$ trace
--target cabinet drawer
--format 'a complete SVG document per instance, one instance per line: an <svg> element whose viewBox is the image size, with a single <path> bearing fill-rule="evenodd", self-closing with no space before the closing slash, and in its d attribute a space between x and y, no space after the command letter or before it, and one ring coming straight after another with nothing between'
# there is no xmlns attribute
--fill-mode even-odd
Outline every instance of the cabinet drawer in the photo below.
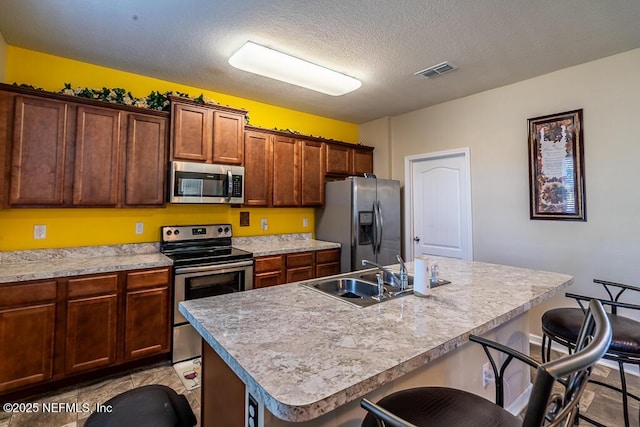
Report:
<svg viewBox="0 0 640 427"><path fill-rule="evenodd" d="M55 280L24 284L16 284L5 286L0 286L0 307L10 307L55 300L56 299L57 283Z"/></svg>
<svg viewBox="0 0 640 427"><path fill-rule="evenodd" d="M306 280L313 279L313 269L312 265L307 267L304 267L292 269L287 269L286 282L288 283Z"/></svg>
<svg viewBox="0 0 640 427"><path fill-rule="evenodd" d="M147 288L161 286L168 286L170 279L170 268L162 268L164 269L144 270L127 273L126 277L127 283L127 290Z"/></svg>
<svg viewBox="0 0 640 427"><path fill-rule="evenodd" d="M333 275L340 273L340 262L334 262L336 263L318 264L316 266L315 273L315 277L321 277Z"/></svg>
<svg viewBox="0 0 640 427"><path fill-rule="evenodd" d="M118 289L118 277L117 273L100 276L93 276L69 279L67 287L68 298L72 298L96 295L112 293L116 293Z"/></svg>
<svg viewBox="0 0 640 427"><path fill-rule="evenodd" d="M280 270L284 267L283 258L280 254L275 256L268 256L256 258L254 264L254 269L255 273L259 273L264 272Z"/></svg>
<svg viewBox="0 0 640 427"><path fill-rule="evenodd" d="M256 274L254 281L254 288L260 288L273 286L278 285L283 283L282 274L279 270L278 272L271 272Z"/></svg>
<svg viewBox="0 0 640 427"><path fill-rule="evenodd" d="M287 254L286 258L286 262L287 268L307 267L313 265L313 252L303 252L299 253Z"/></svg>
<svg viewBox="0 0 640 427"><path fill-rule="evenodd" d="M340 249L330 249L326 250L321 250L316 252L316 263L319 264L336 262L340 261Z"/></svg>

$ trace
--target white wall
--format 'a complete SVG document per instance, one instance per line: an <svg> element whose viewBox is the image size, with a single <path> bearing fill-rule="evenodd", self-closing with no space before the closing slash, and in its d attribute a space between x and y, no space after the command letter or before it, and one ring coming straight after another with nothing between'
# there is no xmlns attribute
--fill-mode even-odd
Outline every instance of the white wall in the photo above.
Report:
<svg viewBox="0 0 640 427"><path fill-rule="evenodd" d="M576 282L571 291L582 293L598 289L590 280L598 278L640 285L640 101L640 48L631 51L468 97L391 118L391 178L404 180L404 156L463 147L470 147L473 218L474 259L572 274ZM586 206L587 222L530 220L526 119L581 108L583 112ZM576 305L573 300L557 297L532 311L531 332L540 335L538 318L551 306ZM360 129L361 136L380 123L366 123Z"/></svg>
<svg viewBox="0 0 640 427"><path fill-rule="evenodd" d="M1 33L0 34L0 83L5 83L6 73L6 55L7 45Z"/></svg>

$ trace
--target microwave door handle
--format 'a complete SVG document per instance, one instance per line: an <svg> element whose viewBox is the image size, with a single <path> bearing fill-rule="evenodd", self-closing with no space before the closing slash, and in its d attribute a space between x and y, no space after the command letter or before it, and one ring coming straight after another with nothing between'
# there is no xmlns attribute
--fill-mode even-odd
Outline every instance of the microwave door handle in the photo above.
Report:
<svg viewBox="0 0 640 427"><path fill-rule="evenodd" d="M231 170L227 170L227 200L230 200L232 196L233 190L233 182L232 174Z"/></svg>

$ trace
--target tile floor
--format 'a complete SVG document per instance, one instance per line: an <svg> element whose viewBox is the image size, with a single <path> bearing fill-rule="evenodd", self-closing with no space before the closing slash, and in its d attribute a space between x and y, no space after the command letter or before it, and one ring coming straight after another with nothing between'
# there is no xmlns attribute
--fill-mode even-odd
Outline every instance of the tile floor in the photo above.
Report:
<svg viewBox="0 0 640 427"><path fill-rule="evenodd" d="M178 393L186 396L199 422L200 412L200 387L190 391L186 390L172 366L168 362L138 369L99 381L66 388L56 392L39 396L24 401L27 402L45 402L78 403L78 412L41 413L30 413L8 414L0 411L0 427L82 427L89 415L80 408L81 404L85 402L92 406L98 403L103 403L112 397L123 392L143 385L154 384L162 384L173 388Z"/></svg>
<svg viewBox="0 0 640 427"><path fill-rule="evenodd" d="M187 392L170 364L159 364L144 368L140 368L118 376L110 377L101 381L81 385L60 390L55 393L34 397L26 401L33 402L60 402L72 404L86 402L92 405L103 402L120 393L142 385L153 384L163 384L174 388L178 393L186 395L198 419L200 414L200 388ZM586 414L602 424L613 427L624 426L620 394L591 383L583 395L581 408ZM73 412L21 414L9 414L0 411L0 427L83 427L88 414L81 411L77 413ZM616 370L598 366L591 375L610 384L619 384L620 380ZM628 388L635 394L640 395L640 378L632 375L627 375ZM631 399L631 426L639 427L639 404ZM540 361L540 347L531 346L531 356ZM582 420L580 425L590 425Z"/></svg>

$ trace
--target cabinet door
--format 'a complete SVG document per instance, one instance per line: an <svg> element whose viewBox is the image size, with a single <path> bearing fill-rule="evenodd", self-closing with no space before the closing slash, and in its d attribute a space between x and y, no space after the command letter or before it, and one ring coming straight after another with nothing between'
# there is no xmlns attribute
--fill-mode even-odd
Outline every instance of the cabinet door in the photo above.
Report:
<svg viewBox="0 0 640 427"><path fill-rule="evenodd" d="M157 269L127 273L126 277L125 328L125 359L129 360L170 351L170 292L169 288L170 272L168 268Z"/></svg>
<svg viewBox="0 0 640 427"><path fill-rule="evenodd" d="M326 162L326 173L350 175L352 172L352 162L351 158L352 154L352 148L330 143L326 144L327 149Z"/></svg>
<svg viewBox="0 0 640 427"><path fill-rule="evenodd" d="M300 202L300 178L299 145L295 139L279 136L275 136L273 142L273 197L272 202L273 206L299 206Z"/></svg>
<svg viewBox="0 0 640 427"><path fill-rule="evenodd" d="M271 155L271 135L264 133L252 131L246 131L245 136L244 149L245 169L248 173L245 174L244 201L244 205L249 206L269 206L271 202L272 164Z"/></svg>
<svg viewBox="0 0 640 427"><path fill-rule="evenodd" d="M170 316L169 307L169 291L167 287L128 292L126 293L125 359L129 360L161 353L169 351L169 320Z"/></svg>
<svg viewBox="0 0 640 427"><path fill-rule="evenodd" d="M64 200L65 162L67 147L67 104L60 101L20 96L16 96L15 101L13 135L13 148L11 162L11 175L9 205L26 206L32 205L51 206L62 205Z"/></svg>
<svg viewBox="0 0 640 427"><path fill-rule="evenodd" d="M324 174L325 158L324 144L319 142L301 140L301 145L301 205L304 206L320 206L324 205Z"/></svg>
<svg viewBox="0 0 640 427"><path fill-rule="evenodd" d="M117 294L113 294L72 300L67 302L67 309L65 373L69 374L114 364L116 360L117 314Z"/></svg>
<svg viewBox="0 0 640 427"><path fill-rule="evenodd" d="M128 115L127 131L125 173L125 187L124 204L130 206L163 206L165 202L166 182L167 122L166 118L133 114Z"/></svg>
<svg viewBox="0 0 640 427"><path fill-rule="evenodd" d="M54 353L54 333L56 309L55 302L57 285L56 281L45 281L35 283L0 286L0 393L48 380L52 377Z"/></svg>
<svg viewBox="0 0 640 427"><path fill-rule="evenodd" d="M203 162L210 162L211 157L213 112L210 108L178 103L174 103L172 109L172 145L171 160L179 160Z"/></svg>
<svg viewBox="0 0 640 427"><path fill-rule="evenodd" d="M122 155L121 148L121 112L117 110L78 105L77 110L73 194L73 204L77 206L117 206L119 198L120 168Z"/></svg>
<svg viewBox="0 0 640 427"><path fill-rule="evenodd" d="M244 142L243 140L245 115L216 111L213 117L213 140L212 163L219 163L240 165L243 161Z"/></svg>
<svg viewBox="0 0 640 427"><path fill-rule="evenodd" d="M367 150L356 149L353 150L353 174L357 176L361 176L365 173L373 173L373 151Z"/></svg>

